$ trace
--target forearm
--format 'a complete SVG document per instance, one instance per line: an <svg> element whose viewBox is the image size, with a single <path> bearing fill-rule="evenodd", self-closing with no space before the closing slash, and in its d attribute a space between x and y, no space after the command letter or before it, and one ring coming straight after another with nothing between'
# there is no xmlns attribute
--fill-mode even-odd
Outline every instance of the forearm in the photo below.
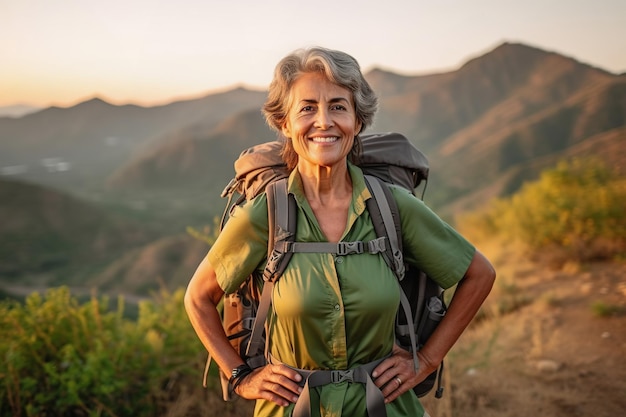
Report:
<svg viewBox="0 0 626 417"><path fill-rule="evenodd" d="M198 300L186 298L185 305L191 324L202 343L223 372L228 375L231 370L243 362L228 340L223 329L220 317L215 305L207 301L199 303Z"/></svg>
<svg viewBox="0 0 626 417"><path fill-rule="evenodd" d="M221 369L227 374L234 368L243 362L228 340L224 331L220 315L217 309L217 305L223 296L223 292L217 283L214 270L206 258L200 265L189 283L184 300L185 308L193 328L201 341Z"/></svg>
<svg viewBox="0 0 626 417"><path fill-rule="evenodd" d="M489 262L481 253L477 251L464 277L458 284L446 314L440 324L420 352L428 361L431 366L436 367L442 360L458 339L474 317L490 292L495 278L495 271Z"/></svg>
<svg viewBox="0 0 626 417"><path fill-rule="evenodd" d="M191 323L198 336L219 366L223 373L230 376L232 370L244 363L237 351L232 347L225 334L220 315L216 307L222 298L224 294L217 281L215 271L206 257L196 271L189 284L184 299L185 307ZM237 394L248 399L258 399L262 398L284 407L297 400L297 396L301 391L299 384L301 377L296 371L284 365L268 365L255 370L234 382L237 387Z"/></svg>

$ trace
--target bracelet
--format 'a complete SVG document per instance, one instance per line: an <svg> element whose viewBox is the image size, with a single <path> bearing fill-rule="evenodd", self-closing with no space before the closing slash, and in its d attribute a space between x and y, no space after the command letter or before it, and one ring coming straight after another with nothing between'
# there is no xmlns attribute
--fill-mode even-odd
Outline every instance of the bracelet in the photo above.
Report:
<svg viewBox="0 0 626 417"><path fill-rule="evenodd" d="M244 378L253 372L253 369L248 365L244 363L232 370L232 375L228 381L229 389L231 393L235 391L238 386Z"/></svg>

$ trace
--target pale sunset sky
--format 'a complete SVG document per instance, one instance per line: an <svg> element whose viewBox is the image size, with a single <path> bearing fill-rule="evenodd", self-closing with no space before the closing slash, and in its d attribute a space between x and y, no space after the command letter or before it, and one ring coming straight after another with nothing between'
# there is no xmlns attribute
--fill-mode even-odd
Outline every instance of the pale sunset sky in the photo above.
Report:
<svg viewBox="0 0 626 417"><path fill-rule="evenodd" d="M65 107L96 96L116 104L156 105L183 98L192 98L239 85L266 90L278 60L296 48L317 45L343 50L354 56L365 71L375 66L404 74L414 75L454 70L470 58L483 54L504 41L519 42L562 54L614 73L626 72L626 0L405 0L355 1L321 0L306 2L283 0L168 0L0 0L0 106L25 104L43 107L54 105Z"/></svg>

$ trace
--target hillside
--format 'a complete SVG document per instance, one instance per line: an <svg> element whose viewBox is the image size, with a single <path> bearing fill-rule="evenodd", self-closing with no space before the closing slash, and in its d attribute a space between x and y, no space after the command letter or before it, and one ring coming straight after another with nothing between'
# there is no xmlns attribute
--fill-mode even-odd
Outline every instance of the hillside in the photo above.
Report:
<svg viewBox="0 0 626 417"><path fill-rule="evenodd" d="M209 247L206 243L198 240L188 235L178 235L161 238L134 250L128 251L112 262L102 272L95 274L90 284L106 293L122 293L137 294L145 296L152 294L161 289L172 291L187 285L191 276L189 271L194 271L206 254Z"/></svg>
<svg viewBox="0 0 626 417"><path fill-rule="evenodd" d="M427 408L437 417L450 417L455 415L507 417L542 414L554 417L585 416L593 415L605 417L620 415L626 407L623 393L626 389L626 368L622 362L626 351L626 266L623 262L580 265L573 263L562 270L553 270L544 265L531 262L515 253L506 253L499 249L492 253L501 253L496 260L499 279L486 304L487 319L475 323L462 337L449 355L446 394L442 400L426 399ZM496 313L505 308L509 313Z"/></svg>
<svg viewBox="0 0 626 417"><path fill-rule="evenodd" d="M0 224L0 280L2 284L13 283L43 285L54 285L76 282L101 268L126 250L149 242L154 236L144 226L125 218L107 212L65 194L40 187L36 185L4 180L0 180L0 216L3 220Z"/></svg>
<svg viewBox="0 0 626 417"><path fill-rule="evenodd" d="M117 170L106 182L110 189L150 189L166 187L206 187L216 182L225 186L232 175L233 162L242 150L254 144L274 138L275 134L271 133L258 109L254 109L236 114L224 120L212 129L202 125L195 125L164 138L162 146L155 147L149 152L139 155Z"/></svg>
<svg viewBox="0 0 626 417"><path fill-rule="evenodd" d="M576 153L572 149L604 133L614 131L604 142L623 141L620 128L626 125L626 110L624 90L626 79L557 54L524 45L506 43L486 54L471 60L456 71L414 77L395 74L376 69L366 75L380 98L380 109L372 131L399 131L408 136L430 159L432 169L431 186L427 197L430 204L448 214L475 207L487 198L509 194L519 188L524 180L534 179L538 172L554 164L558 159ZM228 164L245 146L275 137L263 124L250 122L251 112L234 115L228 128L182 130L167 139L161 147L138 156L115 174L109 183L114 188L141 188L148 183L153 190L170 187L204 185L207 178L219 179L221 183L232 175L232 165ZM214 139L226 137L247 138L247 141L226 140L225 148ZM216 194L221 190L208 184L207 193ZM609 163L620 165L626 162L611 156ZM212 148L203 151L202 143Z"/></svg>
<svg viewBox="0 0 626 417"><path fill-rule="evenodd" d="M536 174L569 152L570 147L588 140L591 136L626 125L626 110L622 93L624 77L620 77L560 55L524 45L505 43L484 55L471 60L456 71L416 77L386 76L379 70L374 73L373 86L381 85L381 110L375 128L379 130L399 130L405 132L429 157L432 169L430 203L449 213L475 207L489 197L509 194L518 188L523 180L534 179ZM529 166L540 170L528 171ZM391 89L388 80L393 80Z"/></svg>
<svg viewBox="0 0 626 417"><path fill-rule="evenodd" d="M265 93L238 88L224 93L213 94L198 99L182 101L155 107L143 107L132 105L115 106L99 98L94 98L68 108L50 108L19 118L0 118L0 167L23 166L26 171L20 176L36 182L56 186L74 193L101 191L108 176L125 163L137 152L141 153L160 141L167 134L200 122L207 126L214 126L230 115L246 109L259 108L265 97ZM55 171L45 164L46 159L54 158L67 164L68 169L61 172Z"/></svg>
<svg viewBox="0 0 626 417"><path fill-rule="evenodd" d="M17 105L4 106L0 106L0 117L15 117L13 118L21 117L30 113L33 113L41 109L41 108L29 105L21 104L15 104Z"/></svg>
<svg viewBox="0 0 626 417"><path fill-rule="evenodd" d="M481 190L480 197L483 201L492 197L507 195L518 189L523 182L536 179L539 172L554 165L565 156L590 156L589 150L595 147L597 156L605 159L608 164L618 168L626 163L625 159L619 157L620 153L612 155L591 144L600 136L605 136L604 143L611 148L626 140L623 129L626 124L626 78L621 77L600 81L559 102L537 111L518 122L502 123L502 113L509 110L512 103L503 103L472 124L449 137L433 158L446 167L448 179L444 185L458 196L472 194L464 190L476 191ZM477 204L469 204L456 209L471 208Z"/></svg>
<svg viewBox="0 0 626 417"><path fill-rule="evenodd" d="M500 123L523 118L543 107L557 102L596 80L615 77L608 73L560 55L525 45L505 43L487 53L469 61L457 70L445 73L412 77L403 77L402 82L393 90L381 87L381 114L375 126L376 130L396 130L404 132L415 139L416 143L428 150L441 144L442 140L477 120L493 108L507 101L517 102L519 106ZM382 79L387 79L380 73L371 83L376 92Z"/></svg>

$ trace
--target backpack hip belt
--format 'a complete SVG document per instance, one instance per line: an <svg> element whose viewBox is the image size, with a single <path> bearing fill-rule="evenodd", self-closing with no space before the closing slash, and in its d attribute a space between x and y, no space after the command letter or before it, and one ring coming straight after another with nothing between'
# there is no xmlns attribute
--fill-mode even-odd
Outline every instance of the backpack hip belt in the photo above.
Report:
<svg viewBox="0 0 626 417"><path fill-rule="evenodd" d="M368 417L386 417L387 415L383 396L381 391L375 384L372 379L371 375L373 371L386 357L348 370L307 370L295 368L285 364L285 365L299 373L302 377L300 384L303 388L303 390L295 404L291 417L311 417L310 395L309 390L316 387L326 385L332 383L338 383L347 382L364 384L366 391L366 405ZM273 364L283 364L281 362L270 355L270 362Z"/></svg>

